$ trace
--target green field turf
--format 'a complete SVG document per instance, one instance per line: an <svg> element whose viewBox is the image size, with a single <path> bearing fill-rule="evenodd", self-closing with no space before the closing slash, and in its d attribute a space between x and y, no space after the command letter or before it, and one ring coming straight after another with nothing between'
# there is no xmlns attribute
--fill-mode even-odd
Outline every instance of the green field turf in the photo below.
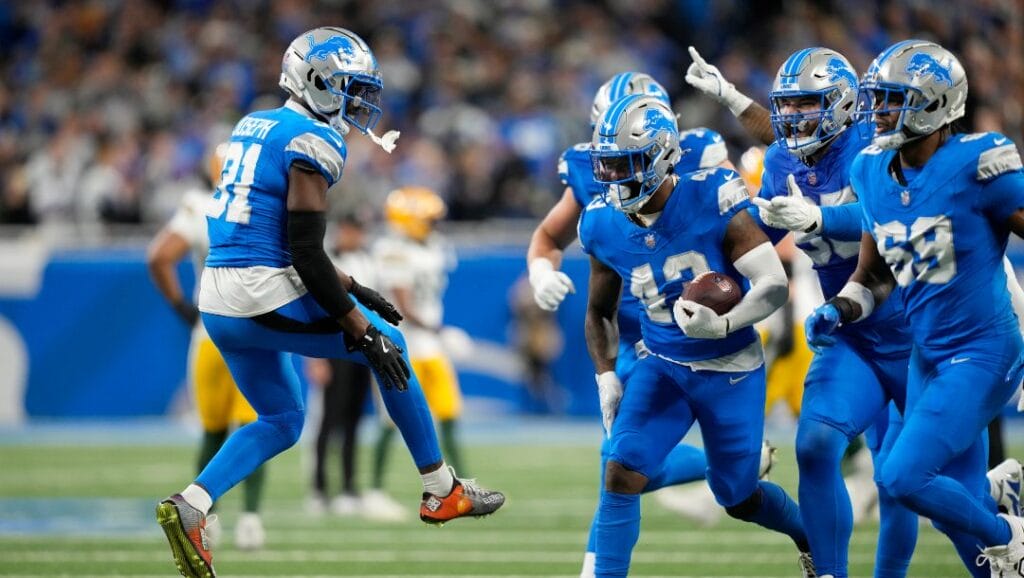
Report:
<svg viewBox="0 0 1024 578"><path fill-rule="evenodd" d="M230 530L240 505L236 491L223 498L219 512L225 525L226 544L214 553L220 576L439 576L577 576L588 525L595 505L596 447L578 442L566 446L551 442L541 445L513 443L469 446L466 458L482 484L506 490L509 498L505 508L492 518L459 520L438 529L414 521L393 525L332 517L313 518L303 508L309 459L305 449L293 449L272 462L265 511L268 547L257 553L240 552L231 545ZM182 487L191 477L194 450L188 445L76 445L0 444L0 576L176 576L167 545L154 520L152 511L157 499ZM728 519L713 529L702 529L661 510L653 500L646 500L640 542L633 555L633 576L798 577L795 549L785 537ZM936 578L966 575L944 537L928 527L922 529L910 576ZM403 449L395 445L389 482L394 495L412 508L418 504L419 481ZM876 525L857 528L851 550L851 576L871 576ZM773 478L795 494L795 468L792 450L783 448Z"/></svg>

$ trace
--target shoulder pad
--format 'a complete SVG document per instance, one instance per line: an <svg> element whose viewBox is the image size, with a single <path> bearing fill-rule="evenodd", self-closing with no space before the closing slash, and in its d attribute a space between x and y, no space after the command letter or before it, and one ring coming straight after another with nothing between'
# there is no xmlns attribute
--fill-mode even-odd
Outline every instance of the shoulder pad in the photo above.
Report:
<svg viewBox="0 0 1024 578"><path fill-rule="evenodd" d="M1024 167L1020 154L1014 142L1004 135L997 133L984 133L978 140L983 149L978 156L976 175L978 181L987 181L1006 173L1018 171ZM961 138L961 142L967 142L966 137L975 135L967 135Z"/></svg>
<svg viewBox="0 0 1024 578"><path fill-rule="evenodd" d="M303 132L292 138L285 147L285 152L292 152L306 157L319 168L331 176L331 183L336 182L341 176L345 162L344 153L344 142L329 135L324 135L325 130L316 132Z"/></svg>
<svg viewBox="0 0 1024 578"><path fill-rule="evenodd" d="M726 171L726 181L719 185L717 193L719 210L719 214L726 214L737 205L749 199L749 194L742 179L734 171Z"/></svg>

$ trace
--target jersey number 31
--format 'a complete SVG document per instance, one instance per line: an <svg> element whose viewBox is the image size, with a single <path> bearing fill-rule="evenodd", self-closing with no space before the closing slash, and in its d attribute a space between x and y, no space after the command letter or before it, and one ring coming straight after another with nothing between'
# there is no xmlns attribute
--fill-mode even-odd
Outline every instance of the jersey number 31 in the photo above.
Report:
<svg viewBox="0 0 1024 578"><path fill-rule="evenodd" d="M208 207L207 216L216 219L223 219L230 223L249 224L251 208L248 202L249 191L254 179L256 166L263 145L233 141L228 146L219 183Z"/></svg>

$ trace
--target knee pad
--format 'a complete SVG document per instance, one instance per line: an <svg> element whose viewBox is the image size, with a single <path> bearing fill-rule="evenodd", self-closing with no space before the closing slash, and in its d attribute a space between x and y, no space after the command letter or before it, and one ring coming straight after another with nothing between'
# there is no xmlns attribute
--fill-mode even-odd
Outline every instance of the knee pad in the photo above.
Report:
<svg viewBox="0 0 1024 578"><path fill-rule="evenodd" d="M270 415L260 416L259 420L264 422L274 427L284 448L290 447L299 441L305 418L305 412L302 410L294 410L292 411Z"/></svg>
<svg viewBox="0 0 1024 578"><path fill-rule="evenodd" d="M764 499L762 490L759 486L748 498L737 504L730 506L724 508L727 514L734 518L744 521L750 519L761 507Z"/></svg>

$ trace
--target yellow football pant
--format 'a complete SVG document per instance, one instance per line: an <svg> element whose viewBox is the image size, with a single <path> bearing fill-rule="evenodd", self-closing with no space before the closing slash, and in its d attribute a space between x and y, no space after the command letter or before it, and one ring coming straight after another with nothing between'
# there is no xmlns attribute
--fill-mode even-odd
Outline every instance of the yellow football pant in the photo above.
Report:
<svg viewBox="0 0 1024 578"><path fill-rule="evenodd" d="M769 369L767 375L766 412L771 410L778 401L784 401L794 416L799 416L801 409L802 397L804 389L804 381L814 354L808 348L802 324L798 323L793 328L793 336L794 342L792 350L787 354L776 359Z"/></svg>
<svg viewBox="0 0 1024 578"><path fill-rule="evenodd" d="M440 356L411 359L412 369L419 380L431 412L435 419L442 420L457 419L462 413L462 399L456 374L450 361L444 356Z"/></svg>

